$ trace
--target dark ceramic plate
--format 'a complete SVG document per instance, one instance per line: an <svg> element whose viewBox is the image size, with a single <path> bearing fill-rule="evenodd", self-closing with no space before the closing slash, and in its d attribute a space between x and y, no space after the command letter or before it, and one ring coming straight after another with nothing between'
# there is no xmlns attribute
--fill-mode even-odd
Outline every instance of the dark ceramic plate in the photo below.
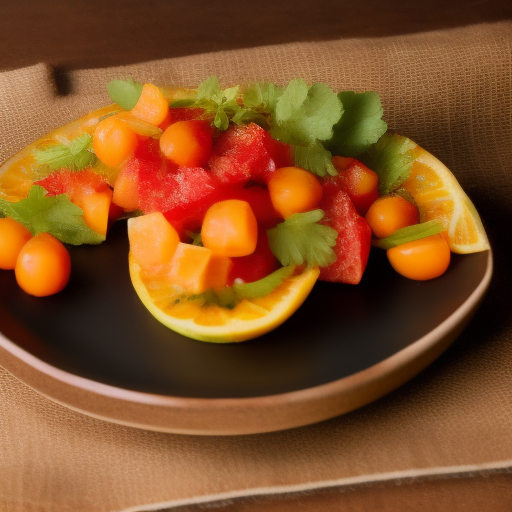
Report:
<svg viewBox="0 0 512 512"><path fill-rule="evenodd" d="M383 251L373 250L363 281L357 286L318 283L300 310L284 325L261 338L242 343L221 345L198 342L172 332L156 321L143 306L132 287L128 274L126 225L122 222L115 225L107 242L98 247L84 246L71 249L73 272L68 288L55 296L39 299L24 294L15 283L13 272L0 271L0 363L25 383L52 399L85 413L112 421L154 430L200 434L235 434L271 431L303 425L329 418L361 406L387 393L412 377L436 358L462 330L483 296L492 274L491 252L454 257L448 272L440 278L426 282L414 282L403 278L390 269Z"/></svg>

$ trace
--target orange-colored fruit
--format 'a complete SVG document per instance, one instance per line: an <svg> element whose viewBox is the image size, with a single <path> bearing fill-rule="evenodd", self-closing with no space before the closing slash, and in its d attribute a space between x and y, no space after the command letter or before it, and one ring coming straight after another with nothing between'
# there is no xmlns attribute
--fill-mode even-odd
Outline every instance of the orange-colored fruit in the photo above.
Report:
<svg viewBox="0 0 512 512"><path fill-rule="evenodd" d="M159 88L152 84L144 84L142 90L141 95L134 108L130 111L132 115L155 126L160 125L166 117L169 111L169 105Z"/></svg>
<svg viewBox="0 0 512 512"><path fill-rule="evenodd" d="M414 149L415 160L412 167L412 171L408 178L402 185L413 197L419 209L421 221L435 220L441 223L447 232L451 251L458 253L471 253L489 249L489 242L477 210L454 176L446 166L435 157L422 148L418 146Z"/></svg>
<svg viewBox="0 0 512 512"><path fill-rule="evenodd" d="M168 159L180 166L191 167L200 166L207 162L211 154L212 150L213 141L211 129L208 123L198 120L188 120L186 121L179 121L170 125L164 132L160 139L160 149Z"/></svg>
<svg viewBox="0 0 512 512"><path fill-rule="evenodd" d="M417 207L406 199L398 195L390 195L381 197L374 202L370 207L366 215L366 219L374 235L379 238L387 237L398 229L419 223L419 213Z"/></svg>
<svg viewBox="0 0 512 512"><path fill-rule="evenodd" d="M204 246L212 250L218 255L230 257L246 256L253 253L256 247L258 236L258 227L256 218L248 202L235 199L229 199L213 204L207 211L204 218L201 231L201 238Z"/></svg>
<svg viewBox="0 0 512 512"><path fill-rule="evenodd" d="M109 188L105 188L104 190L83 194L75 202L82 210L85 223L93 230L105 236L106 236L109 218L110 207L112 200L112 190Z"/></svg>
<svg viewBox="0 0 512 512"><path fill-rule="evenodd" d="M158 212L154 212L146 215L128 219L128 234L130 246L130 253L132 256L147 274L156 274L160 272L167 272L172 259L180 241L178 234L172 225L167 221L162 213Z"/></svg>
<svg viewBox="0 0 512 512"><path fill-rule="evenodd" d="M3 218L0 218L0 269L11 270L15 268L17 259L20 252L25 243L32 238L32 235L28 229L10 217Z"/></svg>
<svg viewBox="0 0 512 512"><path fill-rule="evenodd" d="M242 341L260 336L272 330L284 322L299 308L310 292L319 275L318 268L307 269L302 273L288 278L271 293L258 299L244 299L232 308L225 308L215 304L205 305L200 300L185 296L168 281L144 276L134 258L130 256L129 265L132 283L140 299L152 315L163 324L176 332L197 340L219 343Z"/></svg>
<svg viewBox="0 0 512 512"><path fill-rule="evenodd" d="M393 268L399 273L405 277L415 280L429 280L440 276L446 271L449 265L451 253L449 246L444 236L438 234L404 244L387 250L387 256Z"/></svg>
<svg viewBox="0 0 512 512"><path fill-rule="evenodd" d="M314 209L318 204L322 196L322 188L316 176L310 172L298 167L283 167L275 171L268 183L268 188L273 206L285 219L294 214L306 212Z"/></svg>
<svg viewBox="0 0 512 512"><path fill-rule="evenodd" d="M71 270L71 260L68 251L61 242L48 233L41 233L28 240L21 250L19 254L15 268L15 274L18 285L28 294L40 297L51 295L61 291L68 282Z"/></svg>
<svg viewBox="0 0 512 512"><path fill-rule="evenodd" d="M137 144L137 137L134 131L124 122L114 116L110 116L101 121L97 126L93 135L93 150L97 157L106 165L112 167L119 167L133 152Z"/></svg>
<svg viewBox="0 0 512 512"><path fill-rule="evenodd" d="M216 256L209 248L183 243L179 243L171 262L168 277L173 286L190 295L202 293L210 289L219 289L225 286L230 265L229 257Z"/></svg>
<svg viewBox="0 0 512 512"><path fill-rule="evenodd" d="M137 209L139 205L139 201L138 182L139 184L137 169L131 165L126 165L120 171L114 183L112 202L127 211L131 211Z"/></svg>

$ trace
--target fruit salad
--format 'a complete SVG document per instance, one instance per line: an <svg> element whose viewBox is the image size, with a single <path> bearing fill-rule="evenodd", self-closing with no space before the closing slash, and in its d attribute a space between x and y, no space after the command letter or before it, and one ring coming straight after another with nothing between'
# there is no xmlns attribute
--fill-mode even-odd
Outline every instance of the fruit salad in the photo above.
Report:
<svg viewBox="0 0 512 512"><path fill-rule="evenodd" d="M102 244L114 222L126 222L129 245L129 270L135 291L153 316L171 329L195 339L216 342L241 341L259 336L283 323L302 304L318 279L346 286L356 286L363 277L371 250L385 250L391 266L406 279L423 280L439 278L449 266L451 252L470 253L490 248L478 212L446 166L407 137L389 133L378 93L335 92L323 83L308 84L300 78L281 86L268 82L239 85L223 89L215 77L208 78L195 90L138 83L132 80L114 80L106 86L114 104L91 113L32 144L0 167L0 269L14 270L18 284L25 292L41 298L64 290L73 267L66 245Z"/></svg>

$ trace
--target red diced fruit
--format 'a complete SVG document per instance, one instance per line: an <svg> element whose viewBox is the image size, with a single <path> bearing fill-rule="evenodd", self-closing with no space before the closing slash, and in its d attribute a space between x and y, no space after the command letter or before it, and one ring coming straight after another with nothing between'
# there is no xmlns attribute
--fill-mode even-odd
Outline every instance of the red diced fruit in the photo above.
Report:
<svg viewBox="0 0 512 512"><path fill-rule="evenodd" d="M201 119L204 115L204 110L200 108L188 108L182 107L184 108L170 108L170 124L182 121L196 120Z"/></svg>
<svg viewBox="0 0 512 512"><path fill-rule="evenodd" d="M256 281L265 277L280 267L280 263L271 250L268 241L266 229L260 229L258 233L258 238L256 248L254 252L248 256L232 258L232 265L227 282L228 286L231 286L235 280L240 280L247 283Z"/></svg>
<svg viewBox="0 0 512 512"><path fill-rule="evenodd" d="M285 219L296 213L303 213L314 209L318 204L322 196L322 188L316 176L310 172L298 167L284 167L276 170L269 181L268 186L272 203L275 208L281 215Z"/></svg>
<svg viewBox="0 0 512 512"><path fill-rule="evenodd" d="M345 190L338 187L335 181L327 179L323 184L323 196L319 206L325 213L325 217L322 222L330 226L338 231L338 235L334 249L337 258L335 262L328 266L321 269L320 280L350 284L358 284L362 278L368 259L371 246L371 240L372 232L366 220L358 214L348 194Z"/></svg>
<svg viewBox="0 0 512 512"><path fill-rule="evenodd" d="M206 122L198 120L191 120L187 121L181 121L171 124L162 135L160 139L160 149L167 158L179 166L192 167L200 166L206 163L210 157L212 150L213 140L212 131L210 125Z"/></svg>
<svg viewBox="0 0 512 512"><path fill-rule="evenodd" d="M209 162L211 171L223 183L235 184L246 182L250 180L267 183L276 168L294 165L290 147L273 139L267 131L256 124L252 123L244 127L234 125L221 134L214 148L213 154Z"/></svg>
<svg viewBox="0 0 512 512"><path fill-rule="evenodd" d="M356 209L360 215L365 216L372 203L379 198L378 185L378 175L373 171L357 160L353 158L349 158L338 156L332 158L332 162L339 174L336 178L338 182L348 193Z"/></svg>

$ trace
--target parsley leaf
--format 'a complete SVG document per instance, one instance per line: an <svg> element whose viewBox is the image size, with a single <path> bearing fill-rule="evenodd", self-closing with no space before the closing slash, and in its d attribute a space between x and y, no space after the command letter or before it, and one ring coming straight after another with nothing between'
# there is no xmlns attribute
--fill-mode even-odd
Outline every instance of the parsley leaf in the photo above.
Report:
<svg viewBox="0 0 512 512"><path fill-rule="evenodd" d="M206 117L212 117L214 126L220 130L225 130L228 128L230 121L237 113L241 109L237 101L240 95L240 87L238 86L222 89L218 80L215 76L211 76L200 84L197 90L196 97L174 101L170 105L171 108L187 107L204 109Z"/></svg>
<svg viewBox="0 0 512 512"><path fill-rule="evenodd" d="M96 156L90 151L92 144L92 136L88 134L84 134L66 143L54 144L35 150L34 155L36 162L40 165L44 165L53 170L57 170L62 168L66 168L72 170L81 170L96 163Z"/></svg>
<svg viewBox="0 0 512 512"><path fill-rule="evenodd" d="M358 93L350 91L339 92L338 97L344 109L343 115L334 127L332 138L326 142L326 146L332 153L337 155L357 157L364 152L382 136L387 131L387 123L382 120L383 110L379 95L374 92L368 92Z"/></svg>
<svg viewBox="0 0 512 512"><path fill-rule="evenodd" d="M143 86L142 84L131 79L127 80L112 80L107 85L107 91L111 99L125 110L130 110L134 108L139 99L142 92Z"/></svg>
<svg viewBox="0 0 512 512"><path fill-rule="evenodd" d="M386 195L398 188L407 178L410 174L415 157L413 150L417 145L408 138L387 132L381 137L377 143L373 145L367 153L361 157L362 162L375 172L376 172L379 178L379 191L380 195Z"/></svg>
<svg viewBox="0 0 512 512"><path fill-rule="evenodd" d="M305 265L309 267L320 266L328 266L337 259L333 249L336 243L337 231L329 226L318 224L325 214L322 210L318 209L304 213L298 213L291 216L274 228L267 231L269 244L273 253L284 266L291 265Z"/></svg>
<svg viewBox="0 0 512 512"><path fill-rule="evenodd" d="M34 235L45 232L50 233L62 242L75 245L86 244L99 244L106 238L94 231L86 225L81 208L72 203L67 195L63 194L50 197L46 196L46 191L42 186L32 185L28 197L17 202L13 203L0 199L0 211L3 215L11 217L27 228Z"/></svg>
<svg viewBox="0 0 512 512"><path fill-rule="evenodd" d="M323 177L327 175L336 176L338 173L332 162L332 155L318 140L316 143L306 147L296 146L294 149L294 161L297 166L308 170L318 176Z"/></svg>
<svg viewBox="0 0 512 512"><path fill-rule="evenodd" d="M272 114L271 136L283 142L299 146L308 146L313 144L318 140L326 140L331 138L333 134L333 127L338 121L342 114L342 106L336 94L326 85L322 83L316 83L309 87L301 78L291 81L277 100L275 109Z"/></svg>
<svg viewBox="0 0 512 512"><path fill-rule="evenodd" d="M376 240L372 243L375 246L385 250L426 237L441 233L444 229L442 225L438 221L433 220L409 226L396 230L393 234L381 239Z"/></svg>

